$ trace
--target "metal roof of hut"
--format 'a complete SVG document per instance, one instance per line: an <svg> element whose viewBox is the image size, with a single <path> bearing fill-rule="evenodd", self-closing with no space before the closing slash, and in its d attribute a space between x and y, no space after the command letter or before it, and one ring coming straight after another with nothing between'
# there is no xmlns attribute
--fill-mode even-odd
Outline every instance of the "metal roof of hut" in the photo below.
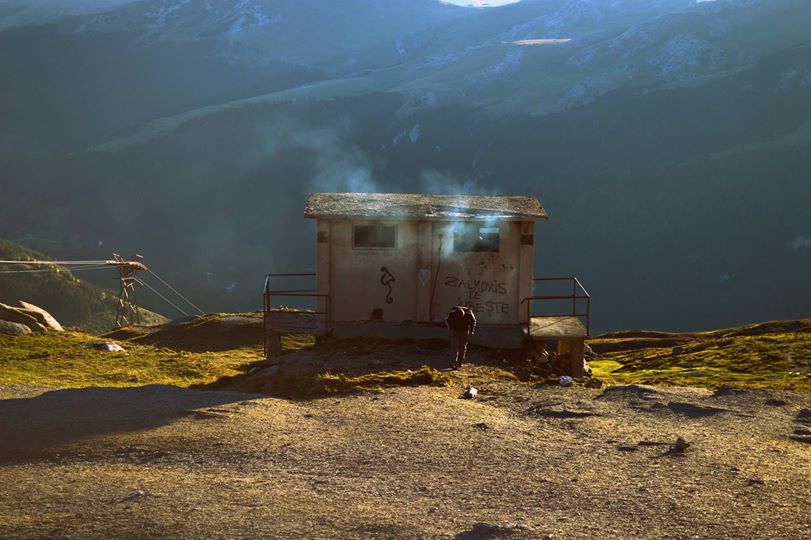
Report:
<svg viewBox="0 0 811 540"><path fill-rule="evenodd" d="M442 221L463 220L545 221L549 217L537 198L528 196L443 195L383 193L311 193L308 197L304 215L309 218L328 219L339 219L350 218L436 220Z"/></svg>

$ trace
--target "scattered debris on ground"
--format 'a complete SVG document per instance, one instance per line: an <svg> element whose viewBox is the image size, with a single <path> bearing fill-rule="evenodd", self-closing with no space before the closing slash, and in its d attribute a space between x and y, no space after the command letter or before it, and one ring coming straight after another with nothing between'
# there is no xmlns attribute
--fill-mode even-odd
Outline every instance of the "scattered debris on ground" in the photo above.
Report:
<svg viewBox="0 0 811 540"><path fill-rule="evenodd" d="M691 443L686 441L683 437L679 436L676 440L673 446L673 450L680 452L684 451L691 446Z"/></svg>
<svg viewBox="0 0 811 540"><path fill-rule="evenodd" d="M150 494L143 490L139 489L134 491L128 495L120 499L118 502L131 502L139 500L146 497L150 496Z"/></svg>
<svg viewBox="0 0 811 540"><path fill-rule="evenodd" d="M91 342L82 344L83 347L87 348L91 348L96 350L109 351L122 352L126 350L120 345L114 342Z"/></svg>

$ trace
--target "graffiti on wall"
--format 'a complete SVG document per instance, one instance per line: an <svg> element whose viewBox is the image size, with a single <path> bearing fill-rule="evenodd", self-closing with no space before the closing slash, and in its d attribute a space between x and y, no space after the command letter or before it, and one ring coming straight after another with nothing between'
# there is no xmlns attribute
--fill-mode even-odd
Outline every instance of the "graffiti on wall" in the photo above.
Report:
<svg viewBox="0 0 811 540"><path fill-rule="evenodd" d="M464 290L470 294L475 294L480 295L483 293L492 293L506 296L507 292L506 284L504 282L493 280L466 279L453 276L446 276L445 282L445 286Z"/></svg>
<svg viewBox="0 0 811 540"><path fill-rule="evenodd" d="M382 273L380 280L380 284L387 287L386 302L388 304L392 304L394 301L392 294L393 290L392 283L396 281L395 277L391 274L389 270L385 266L380 268Z"/></svg>
<svg viewBox="0 0 811 540"><path fill-rule="evenodd" d="M444 286L458 291L458 304L471 308L475 313L490 316L508 315L510 311L510 305L504 297L508 294L506 284L498 280L491 280L471 279L448 275L444 281Z"/></svg>
<svg viewBox="0 0 811 540"><path fill-rule="evenodd" d="M418 270L418 280L422 286L426 286L430 282L431 274L431 270L427 267L423 267Z"/></svg>
<svg viewBox="0 0 811 540"><path fill-rule="evenodd" d="M501 315L508 315L510 312L510 306L507 302L487 301L478 302L469 300L461 302L461 304L469 308L479 315L485 314L490 317Z"/></svg>

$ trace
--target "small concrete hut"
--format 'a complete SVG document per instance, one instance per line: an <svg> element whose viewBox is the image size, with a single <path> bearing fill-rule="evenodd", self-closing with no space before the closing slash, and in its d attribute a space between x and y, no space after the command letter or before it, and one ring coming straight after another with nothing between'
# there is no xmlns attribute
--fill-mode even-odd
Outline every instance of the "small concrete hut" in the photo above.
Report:
<svg viewBox="0 0 811 540"><path fill-rule="evenodd" d="M350 193L314 193L308 196L304 216L316 220L316 272L312 274L270 274L266 282L266 328L274 332L306 331L317 334L329 333L338 338L364 337L425 339L446 337L442 323L450 307L464 304L475 311L480 327L472 342L488 346L520 348L527 338L554 342L573 357L574 375L581 375L583 342L589 332L577 312L578 301L588 297L575 278L557 278L553 280L571 280L571 295L534 296L534 285L553 278L534 278L535 223L549 219L546 212L535 196L507 196ZM273 296L305 295L299 290L274 289L279 279L292 276L311 276L316 282L312 296L318 308L313 311L273 311ZM572 313L542 316L533 314L533 302L544 300L565 300Z"/></svg>

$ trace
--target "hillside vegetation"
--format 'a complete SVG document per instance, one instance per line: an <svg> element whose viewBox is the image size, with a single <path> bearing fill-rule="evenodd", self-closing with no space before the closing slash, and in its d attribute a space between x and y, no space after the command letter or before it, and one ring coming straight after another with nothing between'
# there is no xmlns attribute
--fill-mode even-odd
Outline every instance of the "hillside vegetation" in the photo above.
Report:
<svg viewBox="0 0 811 540"><path fill-rule="evenodd" d="M99 333L109 330L113 325L118 307L117 293L85 282L71 272L61 267L54 267L52 271L40 272L6 274L0 273L0 303L13 304L22 299L49 311L62 325L78 327L88 332ZM0 239L0 260L50 260L46 255L25 248L11 242ZM141 315L145 324L159 324L165 322L166 317L142 308ZM15 270L27 270L42 269L41 266L25 266L15 267Z"/></svg>
<svg viewBox="0 0 811 540"><path fill-rule="evenodd" d="M126 352L101 351L86 347L100 339L81 332L51 333L18 337L0 336L0 384L34 384L72 387L95 386L135 386L158 383L221 390L268 394L280 397L298 399L402 386L482 386L496 383L525 388L558 384L558 378L539 375L518 351L471 347L467 363L461 371L448 370L447 343L440 341L396 341L363 339L315 341L310 335L283 335L283 355L263 359L261 315L257 313L211 314L158 326L130 326L105 334L101 339L122 345ZM589 361L597 380L582 380L585 386L641 383L670 386L690 386L714 389L729 385L811 392L811 319L795 321L779 321L702 333L625 332L603 336L590 342L598 357Z"/></svg>
<svg viewBox="0 0 811 540"><path fill-rule="evenodd" d="M257 359L262 351L252 348L231 350L226 353L206 352L194 353L120 341L125 351L96 350L90 345L101 342L97 337L78 331L67 331L62 333L53 332L20 336L0 335L0 384L27 384L60 387L126 387L153 384L167 384L181 386L211 382L221 377L240 373L239 369Z"/></svg>
<svg viewBox="0 0 811 540"><path fill-rule="evenodd" d="M698 386L713 389L726 385L734 385L810 392L811 388L811 318L798 321L779 321L749 325L743 327L699 333L633 332L613 333L591 341L590 346L602 356L590 362L596 377L612 384L660 384L672 386Z"/></svg>

